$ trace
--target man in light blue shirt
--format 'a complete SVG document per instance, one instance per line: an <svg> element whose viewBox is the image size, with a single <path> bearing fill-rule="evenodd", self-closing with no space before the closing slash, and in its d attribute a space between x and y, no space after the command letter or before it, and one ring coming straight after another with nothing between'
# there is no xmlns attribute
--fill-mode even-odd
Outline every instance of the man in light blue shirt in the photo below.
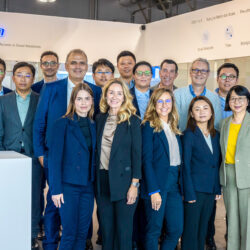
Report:
<svg viewBox="0 0 250 250"><path fill-rule="evenodd" d="M221 106L219 98L217 95L206 88L206 83L209 75L210 69L209 62L205 59L199 58L192 62L192 65L190 69L191 84L186 87L176 89L174 92L177 107L180 119L179 122L179 127L181 131L186 130L188 109L191 101L194 97L201 95L206 96L210 100L213 105L214 110L215 114L215 128L218 129L222 114L221 110Z"/></svg>
<svg viewBox="0 0 250 250"><path fill-rule="evenodd" d="M234 64L230 63L225 63L219 67L217 71L217 79L218 87L215 91L218 95L220 100L222 112L222 119L224 119L232 115L232 111L226 111L224 110L225 108L226 97L230 89L237 84L239 76L239 71L238 67Z"/></svg>
<svg viewBox="0 0 250 250"><path fill-rule="evenodd" d="M120 75L121 80L123 80L128 86L130 90L134 86L133 73L133 69L136 63L136 58L134 54L132 52L128 51L121 51L117 57L117 65Z"/></svg>

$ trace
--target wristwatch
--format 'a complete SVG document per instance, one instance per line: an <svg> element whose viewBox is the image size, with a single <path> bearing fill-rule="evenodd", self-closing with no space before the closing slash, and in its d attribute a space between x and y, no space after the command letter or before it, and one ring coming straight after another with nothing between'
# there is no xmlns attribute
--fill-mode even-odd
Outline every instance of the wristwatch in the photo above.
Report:
<svg viewBox="0 0 250 250"><path fill-rule="evenodd" d="M140 184L139 182L133 182L130 184L137 188L139 188Z"/></svg>

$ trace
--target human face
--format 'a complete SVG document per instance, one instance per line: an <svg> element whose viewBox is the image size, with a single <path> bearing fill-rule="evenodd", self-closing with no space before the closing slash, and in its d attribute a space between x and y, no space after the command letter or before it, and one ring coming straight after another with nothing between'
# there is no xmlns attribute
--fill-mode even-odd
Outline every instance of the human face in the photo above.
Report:
<svg viewBox="0 0 250 250"><path fill-rule="evenodd" d="M193 117L196 122L197 125L207 123L210 119L212 115L212 111L208 103L203 100L199 100L194 103L191 113L192 118Z"/></svg>
<svg viewBox="0 0 250 250"><path fill-rule="evenodd" d="M248 100L247 100L246 96L240 96L235 93L235 91L234 90L231 94L229 101L229 105L234 114L237 113L242 113L246 112L248 104Z"/></svg>
<svg viewBox="0 0 250 250"><path fill-rule="evenodd" d="M232 87L236 85L238 80L236 70L235 72L234 68L222 68L218 77L217 76L217 80L219 87L220 92L221 92L225 95L227 94ZM225 78L227 79L224 79Z"/></svg>
<svg viewBox="0 0 250 250"><path fill-rule="evenodd" d="M42 57L40 66L42 70L43 74L45 77L49 77L51 78L56 76L59 66L59 64L56 57L53 55L46 55Z"/></svg>
<svg viewBox="0 0 250 250"><path fill-rule="evenodd" d="M167 92L166 92L162 94L157 101L156 106L156 111L160 118L164 120L168 120L168 116L169 114L172 110L172 99L169 93Z"/></svg>
<svg viewBox="0 0 250 250"><path fill-rule="evenodd" d="M107 98L107 103L109 106L111 110L119 111L117 110L119 110L121 106L124 101L124 95L123 90L120 84L116 83L110 85L107 91L106 100Z"/></svg>
<svg viewBox="0 0 250 250"><path fill-rule="evenodd" d="M25 66L26 67L21 67L16 70L12 78L16 86L16 90L22 92L26 92L30 91L31 85L33 84L34 78L34 77L30 68Z"/></svg>
<svg viewBox="0 0 250 250"><path fill-rule="evenodd" d="M124 56L120 58L117 65L119 72L122 78L127 79L132 78L133 72L133 68L135 64L135 62L133 58L134 57L128 56Z"/></svg>
<svg viewBox="0 0 250 250"><path fill-rule="evenodd" d="M114 78L114 76L111 69L107 66L103 65L101 65L97 67L94 74L93 73L93 78L97 86L104 87L108 81Z"/></svg>
<svg viewBox="0 0 250 250"><path fill-rule="evenodd" d="M164 63L161 68L159 72L160 77L161 81L161 86L167 87L172 90L174 82L174 81L178 75L178 73L176 73L176 68L175 64L172 64Z"/></svg>
<svg viewBox="0 0 250 250"><path fill-rule="evenodd" d="M0 85L1 85L3 80L5 76L5 72L6 73L4 69L4 67L1 63L0 65Z"/></svg>
<svg viewBox="0 0 250 250"><path fill-rule="evenodd" d="M78 115L82 117L86 117L91 108L93 101L92 97L88 92L84 90L80 90L77 95L75 101L75 111Z"/></svg>
<svg viewBox="0 0 250 250"><path fill-rule="evenodd" d="M148 90L150 86L150 83L152 78L151 69L146 65L142 65L138 66L135 72L134 76L135 84L136 88L140 90L141 89Z"/></svg>
<svg viewBox="0 0 250 250"><path fill-rule="evenodd" d="M65 67L69 75L69 79L74 83L77 83L82 82L86 73L88 68L87 59L83 54L72 53L69 57L65 65Z"/></svg>
<svg viewBox="0 0 250 250"><path fill-rule="evenodd" d="M193 85L200 86L205 86L207 80L209 75L208 68L207 64L205 62L197 61L195 62L194 62L191 68L190 73L191 80Z"/></svg>

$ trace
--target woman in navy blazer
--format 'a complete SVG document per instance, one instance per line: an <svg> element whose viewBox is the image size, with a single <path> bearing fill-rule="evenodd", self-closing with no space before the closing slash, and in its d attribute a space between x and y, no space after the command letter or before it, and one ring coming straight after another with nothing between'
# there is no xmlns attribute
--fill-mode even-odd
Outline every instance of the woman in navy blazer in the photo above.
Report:
<svg viewBox="0 0 250 250"><path fill-rule="evenodd" d="M221 161L219 138L219 134L214 128L214 112L213 107L209 99L203 96L198 96L192 100L189 107L187 128L184 132L182 139L183 145L183 164L182 179L184 198L184 229L182 239L182 250L204 250L205 240L208 226L208 222L214 206L215 199L219 199L221 193L219 179L219 169Z"/></svg>
<svg viewBox="0 0 250 250"><path fill-rule="evenodd" d="M142 198L144 198L147 221L145 250L158 250L158 240L160 236L164 219L166 220L167 234L161 244L161 250L174 250L182 233L183 227L183 203L179 183L179 174L181 163L181 155L182 149L180 139L181 132L177 129L178 120L178 116L173 95L171 91L165 88L161 88L155 90L151 96L143 122L142 134L143 154L142 158L143 164L143 173L141 193Z"/></svg>
<svg viewBox="0 0 250 250"><path fill-rule="evenodd" d="M93 184L95 172L95 158L96 136L95 125L92 119L94 111L93 96L93 92L87 84L83 83L79 83L73 90L71 96L67 112L65 116L55 122L52 130L48 160L50 182L50 186L52 195L52 199L56 207L61 208L59 209L63 230L60 246L59 250L80 250L85 249L85 244L88 231L92 216L94 201L94 195Z"/></svg>

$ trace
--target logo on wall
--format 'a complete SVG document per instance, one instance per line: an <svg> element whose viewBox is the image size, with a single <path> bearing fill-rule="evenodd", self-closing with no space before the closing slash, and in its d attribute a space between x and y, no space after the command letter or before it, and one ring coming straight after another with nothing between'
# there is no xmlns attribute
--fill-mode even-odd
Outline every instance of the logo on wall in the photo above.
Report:
<svg viewBox="0 0 250 250"><path fill-rule="evenodd" d="M4 37L6 32L6 30L4 28L0 27L0 38Z"/></svg>
<svg viewBox="0 0 250 250"><path fill-rule="evenodd" d="M233 28L230 24L230 26L227 26L225 30L225 38L228 40L232 39L233 35Z"/></svg>

